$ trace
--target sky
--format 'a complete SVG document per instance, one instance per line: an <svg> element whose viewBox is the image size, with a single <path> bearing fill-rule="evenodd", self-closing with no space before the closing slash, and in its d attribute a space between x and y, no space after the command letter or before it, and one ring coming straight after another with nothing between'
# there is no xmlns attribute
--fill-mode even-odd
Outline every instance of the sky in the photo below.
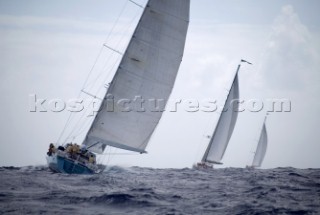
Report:
<svg viewBox="0 0 320 215"><path fill-rule="evenodd" d="M170 99L215 99L220 102L225 99L240 58L250 61L253 65L242 65L239 75L240 98L246 101L246 111L239 113L236 125L220 167L243 167L251 162L265 115L270 108L270 99L285 99L290 102L290 111L270 112L266 123L268 134L268 148L262 168L290 167L303 168L320 168L320 135L318 127L320 103L318 99L320 91L320 17L317 9L320 5L317 0L303 1L268 0L256 1L251 0L235 1L191 0L190 21L184 55L172 94ZM143 9L126 0L92 1L82 0L58 1L38 0L20 1L14 0L8 1L0 0L0 68L1 112L0 131L1 136L0 153L0 166L12 166L44 165L46 152L50 142L54 142L59 138L69 114L67 111L57 112L32 112L32 94L39 99L53 99L58 98L67 101L78 96L85 80L94 65L104 67L103 59L111 54L103 50L99 58L97 58L104 42L122 52ZM176 112L165 112L147 148L148 154L140 155L110 148L110 153L117 153L104 159L104 163L110 165L151 167L156 168L178 168L191 167L193 163L199 161L208 143L206 136L212 135L220 113L192 112L184 111L183 106ZM264 108L257 112L250 111L252 101L265 104ZM94 67L90 81L99 80L99 69ZM86 86L90 92L99 86L104 84L100 83ZM118 62L119 56L113 55L112 62ZM145 5L146 0L137 1L140 5ZM112 78L112 72L108 72L105 76Z"/></svg>

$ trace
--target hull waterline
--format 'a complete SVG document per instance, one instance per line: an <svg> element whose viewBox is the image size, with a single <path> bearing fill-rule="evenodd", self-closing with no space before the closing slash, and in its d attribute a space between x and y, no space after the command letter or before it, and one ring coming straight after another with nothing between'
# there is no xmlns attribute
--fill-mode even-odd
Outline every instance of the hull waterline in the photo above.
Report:
<svg viewBox="0 0 320 215"><path fill-rule="evenodd" d="M48 167L54 172L60 173L75 174L92 174L96 173L94 170L74 160L64 157L57 155L51 155L53 156L49 156L45 157L47 158Z"/></svg>

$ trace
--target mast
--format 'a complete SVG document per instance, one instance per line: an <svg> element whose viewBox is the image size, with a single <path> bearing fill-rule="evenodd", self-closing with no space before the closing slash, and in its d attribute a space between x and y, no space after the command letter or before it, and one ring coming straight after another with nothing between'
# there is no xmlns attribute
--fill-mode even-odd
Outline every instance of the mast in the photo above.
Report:
<svg viewBox="0 0 320 215"><path fill-rule="evenodd" d="M212 136L209 144L202 158L201 162L206 162L207 157L210 149L213 143L213 141L212 140L216 133L216 129L217 130L216 128ZM241 66L241 62L240 62L235 73L230 89L231 89L235 81ZM218 126L221 119L221 115L222 115L221 113L218 121L216 127ZM224 108L225 106L228 99L226 99L224 103ZM228 98L230 94L231 91L229 90L227 97ZM222 164L219 162L213 162L216 164Z"/></svg>
<svg viewBox="0 0 320 215"><path fill-rule="evenodd" d="M236 71L229 91L223 107L223 110L225 109L226 105L232 105L232 110L223 111L220 115L216 127L201 161L206 162L217 164L222 164L220 161L224 154L233 131L237 118L238 113L235 109L238 107L232 101L239 98L238 75L242 62L247 62L245 63L252 64L249 62L241 59Z"/></svg>

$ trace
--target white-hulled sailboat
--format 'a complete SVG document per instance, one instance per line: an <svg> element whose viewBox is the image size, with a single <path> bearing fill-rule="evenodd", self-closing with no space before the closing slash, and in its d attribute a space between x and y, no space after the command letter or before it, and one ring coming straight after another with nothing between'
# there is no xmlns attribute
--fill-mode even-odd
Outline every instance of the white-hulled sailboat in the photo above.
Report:
<svg viewBox="0 0 320 215"><path fill-rule="evenodd" d="M171 93L183 55L186 37L189 21L189 16L190 0L149 0L146 6L113 78L102 102L101 107L104 107L107 97L111 94L115 102L121 99L133 99L137 96L147 99L159 99L167 101ZM102 154L107 146L114 147L135 152L144 153L148 143L162 115L162 111L152 112L147 110L143 112L136 111L124 112L115 108L113 112L102 108L94 119L90 128L80 148L84 148L85 154L77 151L73 157L65 148L67 147L60 147L56 150L52 150L47 157L48 164L51 169L56 172L83 174L91 174L100 170L95 162L89 162L88 155L93 157L97 154Z"/></svg>
<svg viewBox="0 0 320 215"><path fill-rule="evenodd" d="M264 120L260 135L258 143L256 150L254 154L253 162L252 162L251 166L247 166L247 168L252 169L259 167L261 167L263 161L266 153L268 141L267 131L266 127L266 123L267 115L266 115Z"/></svg>
<svg viewBox="0 0 320 215"><path fill-rule="evenodd" d="M238 80L238 75L242 62L250 63L242 59L237 68L231 87L224 105L222 112L220 116L213 134L210 138L210 140L206 150L203 156L201 161L192 166L197 169L208 169L213 168L213 164L222 164L221 161L225 152L236 123L238 114L239 87Z"/></svg>

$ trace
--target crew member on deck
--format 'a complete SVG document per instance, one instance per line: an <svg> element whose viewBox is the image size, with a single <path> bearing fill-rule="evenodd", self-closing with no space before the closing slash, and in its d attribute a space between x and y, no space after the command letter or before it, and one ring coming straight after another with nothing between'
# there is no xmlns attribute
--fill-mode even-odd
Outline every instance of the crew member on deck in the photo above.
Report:
<svg viewBox="0 0 320 215"><path fill-rule="evenodd" d="M74 145L73 143L73 147L72 150L74 154L76 154L80 152L80 148L78 144L77 146L76 142Z"/></svg>
<svg viewBox="0 0 320 215"><path fill-rule="evenodd" d="M55 147L53 143L50 143L49 148L47 154L48 156L52 156L52 154L56 152L56 151Z"/></svg>
<svg viewBox="0 0 320 215"><path fill-rule="evenodd" d="M70 154L71 154L72 150L72 143L68 143L66 146L66 152Z"/></svg>
<svg viewBox="0 0 320 215"><path fill-rule="evenodd" d="M94 164L95 164L95 158L93 154L90 154L89 159L89 163Z"/></svg>

